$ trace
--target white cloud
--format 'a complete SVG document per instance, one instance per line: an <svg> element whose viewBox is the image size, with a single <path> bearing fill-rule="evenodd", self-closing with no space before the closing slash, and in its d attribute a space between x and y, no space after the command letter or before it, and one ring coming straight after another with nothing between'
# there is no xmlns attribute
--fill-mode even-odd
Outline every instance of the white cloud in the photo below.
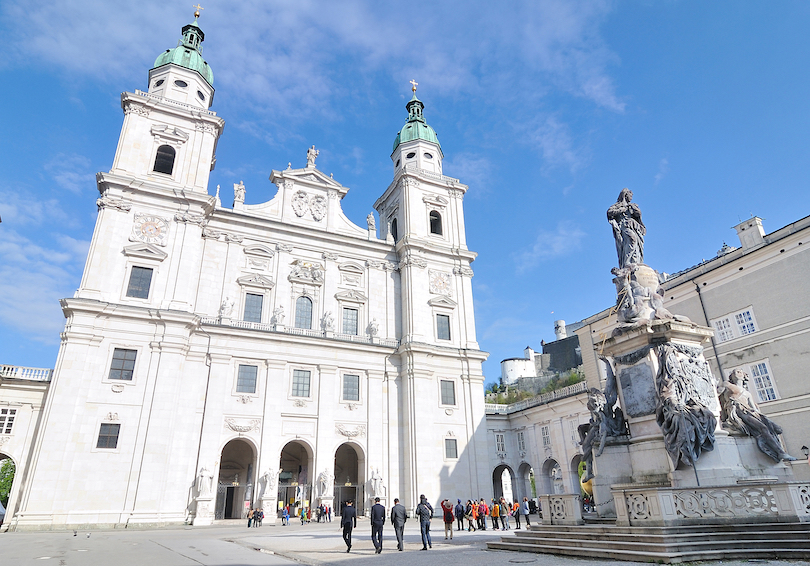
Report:
<svg viewBox="0 0 810 566"><path fill-rule="evenodd" d="M471 190L470 195L476 196L480 196L488 192L491 186L491 182L493 166L490 160L479 155L475 154L461 152L453 155L451 159L447 159L443 161L443 171L446 175L457 178L463 183L468 185Z"/></svg>
<svg viewBox="0 0 810 566"><path fill-rule="evenodd" d="M58 186L74 193L79 194L87 190L95 188L95 175L91 169L91 163L89 159L83 156L76 154L71 154L59 153L44 165L44 169L50 174Z"/></svg>
<svg viewBox="0 0 810 566"><path fill-rule="evenodd" d="M545 116L525 125L527 132L526 137L541 154L546 165L550 167L566 167L574 172L583 167L588 160L586 146L577 147L568 125L562 122L555 116ZM518 126L519 129L525 126Z"/></svg>
<svg viewBox="0 0 810 566"><path fill-rule="evenodd" d="M659 163L658 171L654 178L654 187L657 187L669 171L669 163L667 158L662 158Z"/></svg>
<svg viewBox="0 0 810 566"><path fill-rule="evenodd" d="M571 222L562 221L558 224L556 230L552 232L546 231L540 231L533 245L529 248L515 254L516 269L520 273L534 268L541 262L561 257L579 250L583 239L587 234Z"/></svg>

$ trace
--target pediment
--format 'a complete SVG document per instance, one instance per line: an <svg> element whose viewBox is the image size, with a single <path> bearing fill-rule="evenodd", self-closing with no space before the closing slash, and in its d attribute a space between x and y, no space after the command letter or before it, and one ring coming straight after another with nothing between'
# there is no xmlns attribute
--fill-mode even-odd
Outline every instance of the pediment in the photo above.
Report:
<svg viewBox="0 0 810 566"><path fill-rule="evenodd" d="M324 184L336 188L342 188L342 185L329 176L314 168L307 168L290 171L285 171L285 177L298 181L304 181L310 183Z"/></svg>
<svg viewBox="0 0 810 566"><path fill-rule="evenodd" d="M335 298L339 301L351 302L360 303L364 303L367 301L367 297L361 292L356 290L349 290L345 291L342 291L335 294Z"/></svg>
<svg viewBox="0 0 810 566"><path fill-rule="evenodd" d="M263 245L257 244L255 245L249 245L244 248L244 252L246 255L259 257L264 258L273 258L276 252L272 249Z"/></svg>
<svg viewBox="0 0 810 566"><path fill-rule="evenodd" d="M158 261L162 261L169 255L155 246L150 244L143 243L123 247L123 253L128 256Z"/></svg>
<svg viewBox="0 0 810 566"><path fill-rule="evenodd" d="M156 125L152 126L151 131L152 135L162 138L182 143L189 139L189 134L173 126L165 125Z"/></svg>
<svg viewBox="0 0 810 566"><path fill-rule="evenodd" d="M258 287L266 289L272 289L274 286L274 282L272 278L257 274L250 274L238 278L237 283L241 286L247 286Z"/></svg>
<svg viewBox="0 0 810 566"><path fill-rule="evenodd" d="M428 301L428 305L435 307L454 308L457 306L456 302L444 296L432 298Z"/></svg>
<svg viewBox="0 0 810 566"><path fill-rule="evenodd" d="M346 272L359 274L363 274L365 272L364 268L360 265L356 263L352 262L346 262L338 265L338 269L341 271Z"/></svg>
<svg viewBox="0 0 810 566"><path fill-rule="evenodd" d="M422 200L426 203L438 207L445 207L449 203L448 199L438 195L429 194L424 195Z"/></svg>

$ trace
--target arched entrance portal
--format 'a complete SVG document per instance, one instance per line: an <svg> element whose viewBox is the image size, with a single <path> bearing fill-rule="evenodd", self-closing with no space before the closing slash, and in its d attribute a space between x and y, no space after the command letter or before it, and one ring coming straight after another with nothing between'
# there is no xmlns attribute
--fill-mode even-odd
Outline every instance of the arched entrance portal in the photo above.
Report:
<svg viewBox="0 0 810 566"><path fill-rule="evenodd" d="M528 463L524 462L520 466L518 470L518 486L515 490L515 497L521 501L523 497L527 497L530 499L536 497L536 491L531 484L534 477L533 469Z"/></svg>
<svg viewBox="0 0 810 566"><path fill-rule="evenodd" d="M16 471L15 465L12 459L7 455L0 453L0 525L4 524L6 516L11 517L11 513L8 509Z"/></svg>
<svg viewBox="0 0 810 566"><path fill-rule="evenodd" d="M362 449L349 443L344 443L338 447L335 453L334 472L335 482L334 491L336 512L340 513L348 500L352 500L357 510L358 515L363 515L365 506L364 502L365 464Z"/></svg>
<svg viewBox="0 0 810 566"><path fill-rule="evenodd" d="M493 493L496 500L502 497L512 502L513 496L514 474L511 468L506 465L500 465L495 468L492 475L493 485Z"/></svg>
<svg viewBox="0 0 810 566"><path fill-rule="evenodd" d="M215 511L215 519L241 519L246 517L254 496L256 453L252 444L242 439L235 439L228 442L222 450L219 469L216 506Z"/></svg>
<svg viewBox="0 0 810 566"><path fill-rule="evenodd" d="M540 485L537 485L538 493L547 494L561 494L565 492L562 469L557 461L553 459L549 459L544 462L540 479Z"/></svg>
<svg viewBox="0 0 810 566"><path fill-rule="evenodd" d="M309 446L299 441L292 441L285 445L281 452L279 468L281 470L278 483L278 501L289 507L290 516L299 513L301 508L306 506L311 497L311 484L310 471L312 467L312 452Z"/></svg>
<svg viewBox="0 0 810 566"><path fill-rule="evenodd" d="M582 455L578 454L572 459L570 467L571 481L571 493L579 493L582 489L580 482L579 466L582 459Z"/></svg>

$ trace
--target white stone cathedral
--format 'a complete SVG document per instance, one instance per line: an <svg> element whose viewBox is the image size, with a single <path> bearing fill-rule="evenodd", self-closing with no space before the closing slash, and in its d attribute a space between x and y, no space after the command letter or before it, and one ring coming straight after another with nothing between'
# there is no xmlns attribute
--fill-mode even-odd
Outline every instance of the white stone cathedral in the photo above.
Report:
<svg viewBox="0 0 810 566"><path fill-rule="evenodd" d="M161 54L149 72L149 90L122 93L123 126L111 171L97 174L99 213L81 285L74 297L61 302L67 320L52 382L29 458L18 472L22 482L12 529L165 524L209 524L216 519L243 518L247 509L261 507L271 521L282 505L294 512L323 503L338 511L342 502L352 498L362 510L375 495L390 505L396 496L412 510L422 492L432 501L488 495L491 490L481 363L486 357L476 342L470 264L477 255L466 247L463 211L464 183L442 175L443 153L434 130L424 121L423 104L415 95L407 104L408 119L393 144L393 180L374 205L380 220L379 239L373 214L363 227L353 224L340 209L348 189L317 169L315 147L308 151L306 168L273 170L269 179L279 190L270 202L247 206L243 183L235 184L232 208L223 207L219 193L209 196L208 183L224 121L212 111L213 73L200 54L204 35L196 20L182 29L179 45Z"/></svg>

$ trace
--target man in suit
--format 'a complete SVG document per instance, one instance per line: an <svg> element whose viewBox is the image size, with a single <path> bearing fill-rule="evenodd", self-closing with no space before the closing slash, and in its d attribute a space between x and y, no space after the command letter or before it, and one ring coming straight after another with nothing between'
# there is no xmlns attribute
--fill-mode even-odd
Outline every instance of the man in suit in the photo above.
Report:
<svg viewBox="0 0 810 566"><path fill-rule="evenodd" d="M343 539L347 546L347 553L350 552L352 546L351 539L352 530L356 527L357 521L356 511L352 504L353 504L353 500L348 500L341 514L341 525L343 529Z"/></svg>
<svg viewBox="0 0 810 566"><path fill-rule="evenodd" d="M395 497L394 502L391 512L391 521L394 528L397 540L397 547L399 551L403 551L404 544L403 540L404 534L404 527L407 520L406 510L404 506L399 503L399 499Z"/></svg>
<svg viewBox="0 0 810 566"><path fill-rule="evenodd" d="M380 498L376 496L375 503L370 509L371 531L371 538L376 550L376 554L380 554L382 550L382 533L385 520L385 510L384 506L380 504Z"/></svg>

